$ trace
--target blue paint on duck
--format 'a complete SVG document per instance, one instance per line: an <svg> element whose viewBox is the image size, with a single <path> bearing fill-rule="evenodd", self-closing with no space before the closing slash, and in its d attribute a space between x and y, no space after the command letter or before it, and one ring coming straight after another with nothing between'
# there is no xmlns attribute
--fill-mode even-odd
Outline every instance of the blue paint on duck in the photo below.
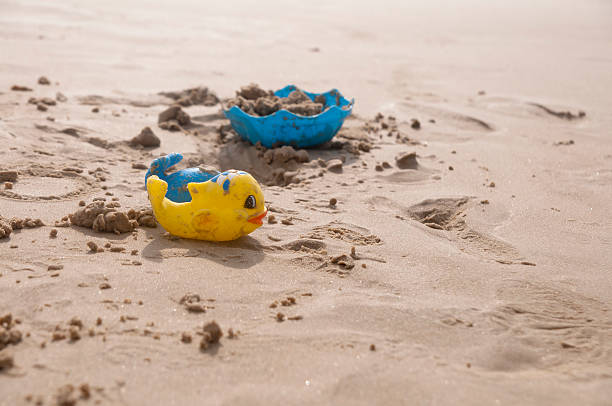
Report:
<svg viewBox="0 0 612 406"><path fill-rule="evenodd" d="M156 175L168 184L168 189L166 196L168 199L178 203L191 202L191 196L187 188L188 183L192 182L197 183L205 182L220 175L218 171L214 171L208 172L204 171L199 168L188 168L166 175L167 171L183 159L182 153L172 153L165 156L155 159L151 164L145 176L145 186L149 176Z"/></svg>

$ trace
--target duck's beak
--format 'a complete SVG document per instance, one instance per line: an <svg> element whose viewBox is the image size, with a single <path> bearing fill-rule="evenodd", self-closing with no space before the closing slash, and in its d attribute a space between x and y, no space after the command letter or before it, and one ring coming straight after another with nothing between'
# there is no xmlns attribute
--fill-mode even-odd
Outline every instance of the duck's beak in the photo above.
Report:
<svg viewBox="0 0 612 406"><path fill-rule="evenodd" d="M253 224L262 225L263 223L263 218L267 215L267 211L268 212L267 207L262 213L254 215L248 218L247 221L253 223Z"/></svg>

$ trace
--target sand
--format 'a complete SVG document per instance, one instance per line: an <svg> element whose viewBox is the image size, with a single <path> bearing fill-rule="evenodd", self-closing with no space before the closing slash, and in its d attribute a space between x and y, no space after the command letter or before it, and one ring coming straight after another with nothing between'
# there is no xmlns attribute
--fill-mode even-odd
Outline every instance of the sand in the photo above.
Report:
<svg viewBox="0 0 612 406"><path fill-rule="evenodd" d="M240 88L235 97L227 101L226 108L230 108L236 106L246 113L251 115L264 117L283 109L301 116L313 116L322 113L326 104L325 98L322 94L311 100L301 89L295 89L286 97L281 98L274 95L274 91L261 89L257 84L252 83Z"/></svg>
<svg viewBox="0 0 612 406"><path fill-rule="evenodd" d="M612 5L601 1L499 1L369 2L281 3L121 2L7 1L0 12L0 293L0 405L110 404L143 405L226 404L337 404L607 405L612 397L612 144L610 140L612 95ZM161 153L183 152L182 168L202 165L247 170L259 179L270 208L268 221L251 235L227 244L176 239L150 220L144 180L147 165ZM219 109L244 84L253 82L272 90L291 84L316 93L336 88L356 102L352 115L332 143L313 150L264 150L239 141ZM159 128L158 117L177 102L168 121ZM145 143L131 142L147 126Z"/></svg>

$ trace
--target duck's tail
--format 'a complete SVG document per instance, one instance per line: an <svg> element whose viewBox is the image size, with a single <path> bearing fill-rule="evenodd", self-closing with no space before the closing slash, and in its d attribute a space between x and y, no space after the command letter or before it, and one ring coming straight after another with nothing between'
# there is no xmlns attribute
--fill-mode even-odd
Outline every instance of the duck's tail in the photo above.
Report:
<svg viewBox="0 0 612 406"><path fill-rule="evenodd" d="M155 213L159 213L163 209L165 196L168 188L168 184L164 181L160 179L157 175L153 175L148 178L146 183L149 199L153 208Z"/></svg>
<svg viewBox="0 0 612 406"><path fill-rule="evenodd" d="M145 183L147 183L149 178L154 175L160 179L165 180L167 170L174 166L183 159L182 154L178 153L171 153L167 155L156 159L151 163L149 168L145 176Z"/></svg>

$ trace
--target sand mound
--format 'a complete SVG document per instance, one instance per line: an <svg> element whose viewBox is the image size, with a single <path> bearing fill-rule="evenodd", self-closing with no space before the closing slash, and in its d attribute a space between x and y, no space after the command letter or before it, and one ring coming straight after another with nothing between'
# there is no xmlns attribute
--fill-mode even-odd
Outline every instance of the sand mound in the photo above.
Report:
<svg viewBox="0 0 612 406"><path fill-rule="evenodd" d="M219 97L207 87L197 87L178 91L161 92L157 94L173 99L178 105L185 107L194 105L215 106L219 101Z"/></svg>
<svg viewBox="0 0 612 406"><path fill-rule="evenodd" d="M13 317L11 313L10 313L0 317L0 350L2 350L10 345L16 345L22 341L22 335L21 331L15 328L17 321Z"/></svg>
<svg viewBox="0 0 612 406"><path fill-rule="evenodd" d="M147 126L143 128L139 134L130 140L130 145L135 146L139 145L146 148L149 147L156 147L160 146L160 139L153 132L151 128Z"/></svg>
<svg viewBox="0 0 612 406"><path fill-rule="evenodd" d="M158 114L158 126L163 129L171 131L181 131L183 126L189 125L191 123L191 119L189 115L179 106L174 105L170 107Z"/></svg>
<svg viewBox="0 0 612 406"><path fill-rule="evenodd" d="M69 215L70 222L75 225L90 228L97 232L112 232L117 234L129 232L133 230L136 226L130 220L127 214L116 210L111 203L109 208L101 201L96 201L78 210L74 213Z"/></svg>
<svg viewBox="0 0 612 406"><path fill-rule="evenodd" d="M402 152L395 157L396 165L401 169L419 169L419 164L418 164L416 152Z"/></svg>
<svg viewBox="0 0 612 406"><path fill-rule="evenodd" d="M16 182L18 177L18 171L14 171L10 170L12 171L0 171L0 181L5 182L9 181L10 182Z"/></svg>
<svg viewBox="0 0 612 406"><path fill-rule="evenodd" d="M138 210L132 209L125 213L116 209L120 206L117 202L106 203L102 201L95 201L81 208L74 213L69 215L68 218L73 225L90 228L97 232L109 232L117 234L130 232L138 226L156 227L156 223L151 209Z"/></svg>
<svg viewBox="0 0 612 406"><path fill-rule="evenodd" d="M28 217L23 219L16 218L14 217L9 220L4 218L0 215L0 238L6 238L15 230L26 228L34 228L41 227L45 225L41 219L33 219Z"/></svg>
<svg viewBox="0 0 612 406"><path fill-rule="evenodd" d="M13 231L11 226L9 222L3 218L0 218L0 238L5 238L9 236L12 232Z"/></svg>
<svg viewBox="0 0 612 406"><path fill-rule="evenodd" d="M202 333L203 337L200 343L200 348L202 351L206 350L210 346L219 342L220 338L224 335L220 327L215 320L204 325Z"/></svg>
<svg viewBox="0 0 612 406"><path fill-rule="evenodd" d="M269 185L286 185L292 183L299 183L312 174L308 169L314 169L306 166L310 161L310 156L306 150L296 150L290 146L283 146L279 148L266 149L260 146L255 146L236 138L222 146L218 157L219 167L223 169L238 168L248 171L259 181Z"/></svg>
<svg viewBox="0 0 612 406"><path fill-rule="evenodd" d="M274 95L274 91L266 91L262 89L256 84L252 84L241 87L240 91L236 92L236 97L228 101L228 107L237 106L246 113L251 115L264 116L270 115L279 110L284 109L296 114L304 116L310 116L319 114L324 110L325 104L325 97L318 98L313 101L301 90L296 89L285 98L280 98Z"/></svg>

